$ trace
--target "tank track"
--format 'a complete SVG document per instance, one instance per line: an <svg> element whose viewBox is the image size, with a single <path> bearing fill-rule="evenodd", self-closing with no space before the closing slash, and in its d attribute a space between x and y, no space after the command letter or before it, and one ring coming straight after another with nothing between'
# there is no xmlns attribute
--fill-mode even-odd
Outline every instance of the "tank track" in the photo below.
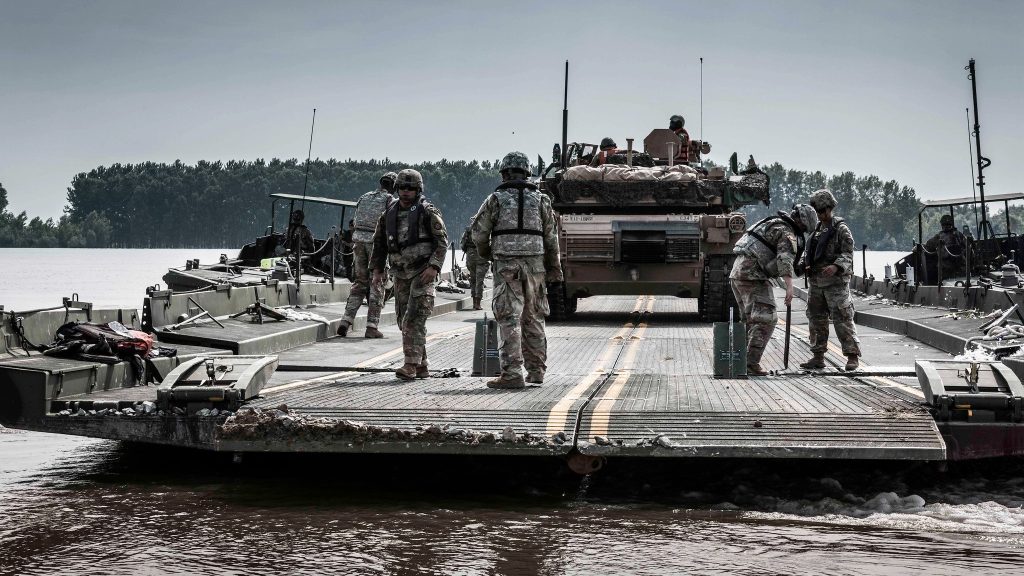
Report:
<svg viewBox="0 0 1024 576"><path fill-rule="evenodd" d="M736 308L736 302L732 292L728 276L734 259L734 255L713 255L706 258L705 262L698 308L701 321L707 322L729 321L729 308ZM737 309L734 314L739 314Z"/></svg>
<svg viewBox="0 0 1024 576"><path fill-rule="evenodd" d="M547 296L550 310L547 319L553 321L560 321L565 320L572 316L576 310L577 298L567 296L564 283L558 282L551 282L547 284Z"/></svg>

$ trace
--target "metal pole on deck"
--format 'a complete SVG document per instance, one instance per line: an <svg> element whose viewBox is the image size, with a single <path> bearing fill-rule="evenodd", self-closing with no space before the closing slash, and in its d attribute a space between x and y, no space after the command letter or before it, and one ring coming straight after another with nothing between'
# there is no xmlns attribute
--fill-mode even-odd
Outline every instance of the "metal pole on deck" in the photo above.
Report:
<svg viewBox="0 0 1024 576"><path fill-rule="evenodd" d="M784 345L784 370L788 370L791 332L791 313L792 311L791 304L786 304L786 325Z"/></svg>

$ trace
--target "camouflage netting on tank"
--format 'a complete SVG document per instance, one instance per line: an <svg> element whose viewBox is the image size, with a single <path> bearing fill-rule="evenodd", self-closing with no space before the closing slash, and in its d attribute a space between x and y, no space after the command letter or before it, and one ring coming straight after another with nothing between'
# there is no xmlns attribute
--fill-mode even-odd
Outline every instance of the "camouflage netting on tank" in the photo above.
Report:
<svg viewBox="0 0 1024 576"><path fill-rule="evenodd" d="M617 206L625 206L653 202L660 205L687 206L707 206L713 194L709 196L696 182L662 181L602 181L580 180L562 180L559 185L560 198L562 202L576 202L582 199L593 199L597 202Z"/></svg>

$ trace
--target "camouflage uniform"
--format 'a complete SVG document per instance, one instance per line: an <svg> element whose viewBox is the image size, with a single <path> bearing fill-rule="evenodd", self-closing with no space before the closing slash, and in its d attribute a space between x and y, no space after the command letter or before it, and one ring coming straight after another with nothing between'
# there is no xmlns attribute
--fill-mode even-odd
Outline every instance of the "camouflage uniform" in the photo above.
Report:
<svg viewBox="0 0 1024 576"><path fill-rule="evenodd" d="M426 321L432 312L436 283L424 284L419 275L430 266L441 271L447 250L448 241L447 234L440 211L421 196L408 210L402 207L399 200L392 200L378 221L374 235L371 268L382 273L389 263L393 274L396 313L402 333L405 363L423 367L427 367L426 348ZM411 220L417 221L415 227L410 231Z"/></svg>
<svg viewBox="0 0 1024 576"><path fill-rule="evenodd" d="M937 261L941 263L943 278L947 278L956 274L964 272L964 259L963 255L967 245L966 237L954 227L953 217L945 215L940 219L944 229L925 243L924 247L929 252L936 253ZM943 251L939 252L940 246ZM937 278L932 280L937 282Z"/></svg>
<svg viewBox="0 0 1024 576"><path fill-rule="evenodd" d="M747 365L758 365L778 322L775 299L771 279L794 275L794 261L798 248L797 234L792 227L779 217L772 217L765 220L751 228L768 241L775 249L774 262L777 268L769 271L752 250L744 250L743 246L750 241L761 242L749 234L737 243L737 255L730 274L731 287L747 330Z"/></svg>
<svg viewBox="0 0 1024 576"><path fill-rule="evenodd" d="M490 262L486 259L480 257L472 238L472 227L468 227L464 233L461 242L461 248L466 257L466 265L470 275L471 295L474 300L482 299L486 274L489 270L490 266Z"/></svg>
<svg viewBox="0 0 1024 576"><path fill-rule="evenodd" d="M811 350L816 355L825 355L829 331L829 316L831 316L844 355L860 357L861 353L854 320L854 309L849 287L854 265L853 259L854 241L850 228L841 218L833 217L828 228L820 223L812 235L803 258L803 263L807 270L809 288L807 305ZM830 277L824 275L823 270L831 265L838 266L838 271Z"/></svg>
<svg viewBox="0 0 1024 576"><path fill-rule="evenodd" d="M370 255L373 247L374 233L377 223L388 204L393 198L387 190L380 188L362 195L357 202L354 219L354 229L352 233L353 279L342 322L352 325L364 299L368 300L367 328L374 328L378 326L384 299L383 285L371 283Z"/></svg>
<svg viewBox="0 0 1024 576"><path fill-rule="evenodd" d="M545 315L549 313L545 282L546 276L560 281L561 274L556 223L549 198L524 179L509 179L501 184L485 201L474 218L472 237L480 257L493 259L494 284L492 299L492 310L499 327L501 379L511 385L494 387L521 387L523 380L522 368L525 362L527 382L541 383L546 369ZM502 167L507 166L511 158L527 168L522 171L528 174L528 160L520 153L510 153L502 163Z"/></svg>

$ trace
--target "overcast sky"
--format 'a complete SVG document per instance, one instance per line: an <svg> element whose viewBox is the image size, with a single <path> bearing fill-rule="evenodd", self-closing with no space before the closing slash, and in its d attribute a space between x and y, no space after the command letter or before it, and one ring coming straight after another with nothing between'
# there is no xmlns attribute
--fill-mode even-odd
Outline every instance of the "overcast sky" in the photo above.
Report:
<svg viewBox="0 0 1024 576"><path fill-rule="evenodd" d="M563 62L570 60L569 140L642 139L652 127L665 127L670 114L684 114L690 133L712 142L712 159L724 163L733 150L795 169L874 174L912 186L926 199L972 194L965 110L972 102L964 65L977 58L983 151L994 163L986 173L988 193L1023 192L1014 171L1024 154L1020 129L1024 128L1024 1L973 1L625 2L487 1L269 2L243 1L190 2L0 0L0 182L8 190L13 212L27 210L30 216L59 217L72 176L97 166L120 163L305 157L312 108L318 108L313 157L347 159L389 158L410 162L442 159L496 159L514 148L547 159L560 134ZM703 130L700 124L699 57L704 57Z"/></svg>

